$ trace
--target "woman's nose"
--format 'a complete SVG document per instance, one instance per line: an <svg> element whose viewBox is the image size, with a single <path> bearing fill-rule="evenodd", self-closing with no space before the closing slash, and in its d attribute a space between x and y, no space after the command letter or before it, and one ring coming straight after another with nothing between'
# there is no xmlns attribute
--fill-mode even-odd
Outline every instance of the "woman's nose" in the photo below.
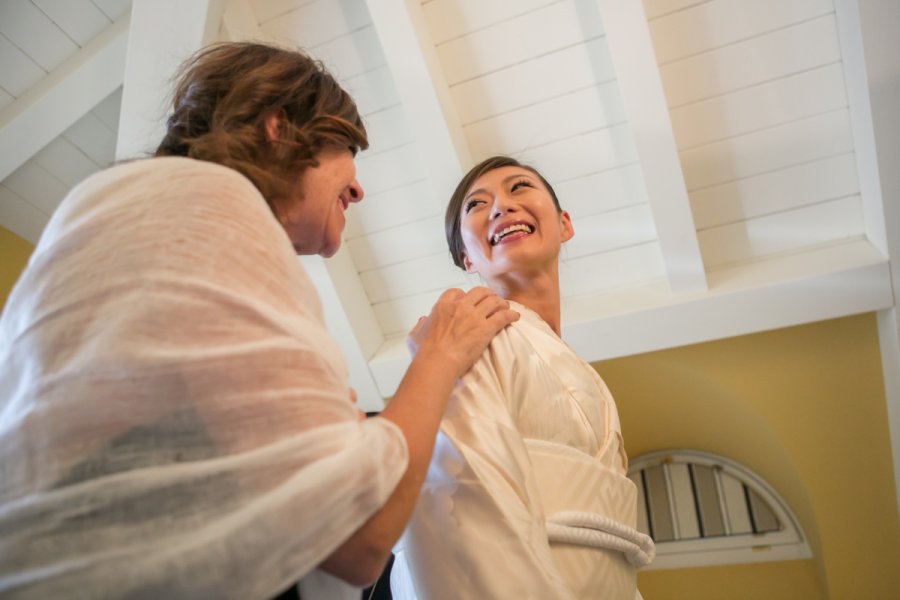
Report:
<svg viewBox="0 0 900 600"><path fill-rule="evenodd" d="M348 193L350 202L357 202L361 201L364 197L364 191L362 187L355 178L348 187Z"/></svg>
<svg viewBox="0 0 900 600"><path fill-rule="evenodd" d="M491 218L493 220L506 213L512 212L514 208L511 202L502 195L498 195L495 199L492 207Z"/></svg>

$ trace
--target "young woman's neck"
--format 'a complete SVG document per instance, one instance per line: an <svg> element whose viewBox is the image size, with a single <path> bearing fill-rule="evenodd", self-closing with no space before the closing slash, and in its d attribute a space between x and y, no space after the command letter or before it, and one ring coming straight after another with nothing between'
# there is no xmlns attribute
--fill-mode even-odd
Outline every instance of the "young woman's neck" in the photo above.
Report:
<svg viewBox="0 0 900 600"><path fill-rule="evenodd" d="M536 312L552 329L559 337L561 326L561 307L558 268L554 268L549 272L520 276L509 274L488 284L500 297L517 302Z"/></svg>

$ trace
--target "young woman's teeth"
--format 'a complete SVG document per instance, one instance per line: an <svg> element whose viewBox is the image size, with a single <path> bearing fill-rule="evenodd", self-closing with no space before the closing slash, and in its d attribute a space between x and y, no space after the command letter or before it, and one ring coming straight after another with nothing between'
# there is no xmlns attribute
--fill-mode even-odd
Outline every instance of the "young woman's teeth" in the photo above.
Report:
<svg viewBox="0 0 900 600"><path fill-rule="evenodd" d="M510 234L519 231L527 233L532 233L533 229L529 226L524 224L515 224L495 233L492 237L492 244L494 245L498 244L501 239Z"/></svg>

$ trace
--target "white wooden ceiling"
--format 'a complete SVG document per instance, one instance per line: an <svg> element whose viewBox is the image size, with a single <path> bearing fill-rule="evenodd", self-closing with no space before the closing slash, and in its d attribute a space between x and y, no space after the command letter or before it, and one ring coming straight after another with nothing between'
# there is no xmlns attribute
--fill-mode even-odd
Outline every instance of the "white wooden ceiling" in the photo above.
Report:
<svg viewBox="0 0 900 600"><path fill-rule="evenodd" d="M331 261L304 259L322 294L330 324L347 354L364 409L377 409L394 390L407 361L402 335L446 287L478 284L451 264L443 237L442 211L456 181L474 162L496 153L511 154L541 169L574 219L576 236L563 250L564 337L585 359L596 360L894 306L887 239L898 234L885 224L854 0L628 0L190 0L223 21L218 37L263 39L302 47L327 65L355 97L368 127L371 146L356 162L367 199L350 211L343 250ZM131 21L129 0L0 0L0 224L34 242L68 187L123 155L122 124L132 124L139 114L126 89L147 70L127 70L122 49L130 35L129 66L133 64L138 28L155 40L153 28L184 18L175 0L136 0ZM165 47L143 56L172 58ZM152 148L152 136L135 147Z"/></svg>

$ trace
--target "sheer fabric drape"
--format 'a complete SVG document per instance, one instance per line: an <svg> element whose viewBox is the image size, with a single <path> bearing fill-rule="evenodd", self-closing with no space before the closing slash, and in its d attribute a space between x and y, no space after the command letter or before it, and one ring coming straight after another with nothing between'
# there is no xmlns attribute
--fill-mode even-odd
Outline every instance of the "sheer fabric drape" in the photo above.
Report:
<svg viewBox="0 0 900 600"><path fill-rule="evenodd" d="M318 298L283 231L250 181L224 167L182 158L157 158L120 165L89 178L73 190L54 215L6 306L0 329L0 594L13 597L258 598L271 597L311 570L383 504L406 468L406 444L398 428L381 418L360 422L349 399L346 366L325 330Z"/></svg>

